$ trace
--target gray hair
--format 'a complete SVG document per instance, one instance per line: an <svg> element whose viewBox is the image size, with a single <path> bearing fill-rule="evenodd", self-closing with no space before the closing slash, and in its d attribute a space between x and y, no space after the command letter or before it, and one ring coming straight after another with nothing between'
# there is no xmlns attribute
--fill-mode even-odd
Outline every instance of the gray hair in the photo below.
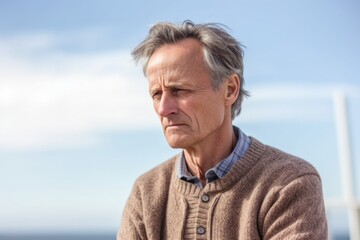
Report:
<svg viewBox="0 0 360 240"><path fill-rule="evenodd" d="M166 22L161 22L156 24L151 28L147 37L131 52L135 62L142 61L144 74L146 75L146 71L149 59L155 50L166 44L174 44L187 38L193 38L199 41L203 47L203 55L206 66L207 67L212 78L212 84L214 89L218 89L225 80L234 73L239 77L240 83L240 91L237 100L233 103L231 111L233 120L241 111L241 106L244 96L249 96L249 94L244 88L243 65L243 46L234 38L225 31L223 25L211 23L207 24L195 24L188 20L179 25Z"/></svg>

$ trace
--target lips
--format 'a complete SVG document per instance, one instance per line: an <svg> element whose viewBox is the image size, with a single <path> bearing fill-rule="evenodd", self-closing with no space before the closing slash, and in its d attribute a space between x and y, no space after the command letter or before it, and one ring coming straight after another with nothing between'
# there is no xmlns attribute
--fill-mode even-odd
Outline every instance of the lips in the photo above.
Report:
<svg viewBox="0 0 360 240"><path fill-rule="evenodd" d="M174 128L175 128L183 126L185 126L185 124L167 124L169 125L165 125L165 129L171 128L169 129Z"/></svg>
<svg viewBox="0 0 360 240"><path fill-rule="evenodd" d="M173 127L185 126L184 125L186 124L170 124L172 125L167 125L166 128Z"/></svg>
<svg viewBox="0 0 360 240"><path fill-rule="evenodd" d="M165 130L169 128L175 128L183 126L187 125L185 123L181 121L182 122L178 121L181 119L174 119L166 118L162 118L161 120L164 131Z"/></svg>

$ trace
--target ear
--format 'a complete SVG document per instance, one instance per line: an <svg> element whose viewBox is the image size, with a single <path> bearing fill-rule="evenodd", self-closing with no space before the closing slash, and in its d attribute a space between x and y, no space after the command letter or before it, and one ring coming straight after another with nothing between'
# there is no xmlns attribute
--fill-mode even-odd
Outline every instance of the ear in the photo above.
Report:
<svg viewBox="0 0 360 240"><path fill-rule="evenodd" d="M225 91L226 95L225 96L226 106L232 106L238 97L240 89L240 80L237 74L232 74L225 82L226 87Z"/></svg>

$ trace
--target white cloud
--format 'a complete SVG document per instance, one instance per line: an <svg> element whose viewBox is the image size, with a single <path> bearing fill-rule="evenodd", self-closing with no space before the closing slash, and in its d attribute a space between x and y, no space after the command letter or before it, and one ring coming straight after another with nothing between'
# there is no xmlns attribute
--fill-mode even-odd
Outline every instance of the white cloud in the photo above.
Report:
<svg viewBox="0 0 360 240"><path fill-rule="evenodd" d="M142 74L140 66L136 67L131 59L129 51L116 50L109 52L81 53L71 53L57 50L56 46L66 39L47 34L36 34L38 35L17 36L0 40L0 149L31 149L64 146L75 146L85 144L93 144L98 141L96 134L102 131L121 130L158 127L158 121L153 111L147 91L147 83ZM314 87L282 86L260 87L252 88L252 96L247 104L241 117L241 121L260 121L295 118L303 114L298 109L294 109L293 105L275 105L276 101L284 102L284 99L317 99L330 96L332 87L325 89L321 86ZM322 115L321 106L310 111L314 117ZM306 112L310 109L309 104L301 108ZM358 94L360 89L352 90ZM75 41L81 41L79 35ZM86 40L88 34L83 34Z"/></svg>
<svg viewBox="0 0 360 240"><path fill-rule="evenodd" d="M125 51L118 51L83 54L72 54L54 51L50 51L43 57L36 56L32 58L27 54L22 54L12 43L6 46L2 41L0 52L0 61L1 65L0 78L0 148L20 149L80 144L86 144L96 141L95 134L100 131L144 127L155 125L156 118L152 111L151 103L148 97L146 81L142 75L140 67L136 68L131 60L129 53ZM34 39L47 45L51 45L50 41L51 37L33 37L29 40L23 37L21 41L30 42Z"/></svg>
<svg viewBox="0 0 360 240"><path fill-rule="evenodd" d="M271 86L256 86L251 89L251 94L250 98L244 100L242 112L238 120L243 123L248 123L274 121L279 121L283 122L295 120L299 121L327 121L334 115L333 102L333 97L336 92L342 92L349 98L360 100L360 86L342 85L320 85L312 84L294 85L278 84L278 83Z"/></svg>

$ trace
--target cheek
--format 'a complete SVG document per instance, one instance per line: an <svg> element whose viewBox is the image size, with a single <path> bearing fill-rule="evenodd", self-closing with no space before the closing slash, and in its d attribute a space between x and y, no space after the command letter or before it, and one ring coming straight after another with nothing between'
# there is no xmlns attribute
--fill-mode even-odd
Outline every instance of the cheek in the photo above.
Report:
<svg viewBox="0 0 360 240"><path fill-rule="evenodd" d="M203 113L207 119L207 120L213 124L221 124L223 121L225 117L225 106L223 102L220 101L222 100L214 97L213 98L209 98L204 102L206 103L202 106L203 108Z"/></svg>
<svg viewBox="0 0 360 240"><path fill-rule="evenodd" d="M158 103L157 105L154 101L153 104L153 108L156 114L158 114Z"/></svg>
<svg viewBox="0 0 360 240"><path fill-rule="evenodd" d="M201 101L187 102L189 103L183 105L183 113L189 118L190 118L198 124L200 128L207 126L218 125L220 121L221 122L224 117L224 112L223 108L219 103L219 102L214 101L214 99L207 98L203 98Z"/></svg>
<svg viewBox="0 0 360 240"><path fill-rule="evenodd" d="M162 121L162 117L160 115L158 111L159 109L159 104L158 104L154 102L153 103L153 108L156 115L160 120L160 123Z"/></svg>
<svg viewBox="0 0 360 240"><path fill-rule="evenodd" d="M153 108L156 114L159 115L158 112L159 106L159 102L153 100L152 102L153 106Z"/></svg>
<svg viewBox="0 0 360 240"><path fill-rule="evenodd" d="M186 117L193 128L193 130L202 128L206 123L206 118L210 116L205 112L207 112L207 108L208 107L203 104L199 103L199 101L194 101L190 102L187 102L187 103L183 105L182 112L185 117Z"/></svg>

